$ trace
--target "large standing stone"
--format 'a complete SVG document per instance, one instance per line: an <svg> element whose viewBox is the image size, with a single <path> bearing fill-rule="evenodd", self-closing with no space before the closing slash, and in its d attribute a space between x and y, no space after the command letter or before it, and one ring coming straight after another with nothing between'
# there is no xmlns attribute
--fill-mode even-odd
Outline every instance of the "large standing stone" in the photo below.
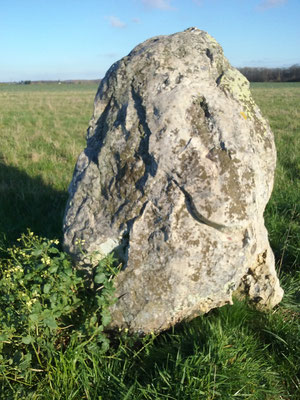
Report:
<svg viewBox="0 0 300 400"><path fill-rule="evenodd" d="M67 250L80 261L81 254L75 241L85 240L83 247L86 252L100 251L103 255L115 249L125 258L125 267L115 280L119 300L112 310L112 327L128 328L138 332L160 331L184 319L192 317L231 302L233 291L239 289L260 306L274 307L281 299L283 292L279 285L274 266L274 259L264 224L263 213L272 189L276 156L272 132L251 97L248 82L224 57L220 45L206 32L193 28L173 35L155 37L139 45L128 55L112 66L101 83L96 96L94 112L87 134L87 147L79 157L69 190L70 194L64 221L64 243Z"/></svg>

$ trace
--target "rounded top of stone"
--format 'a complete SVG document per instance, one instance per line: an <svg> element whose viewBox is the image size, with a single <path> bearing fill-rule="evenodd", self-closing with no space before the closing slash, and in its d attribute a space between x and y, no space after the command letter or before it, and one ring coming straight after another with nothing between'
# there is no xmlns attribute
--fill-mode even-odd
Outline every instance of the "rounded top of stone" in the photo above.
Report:
<svg viewBox="0 0 300 400"><path fill-rule="evenodd" d="M152 53L152 51L165 52L163 51L176 52L176 49L181 49L185 46L190 49L194 49L198 54L199 48L206 48L211 45L212 45L220 51L222 51L220 46L215 39L206 32L196 27L190 27L182 31L181 31L168 35L160 35L150 38L134 47L128 56L136 56L149 51ZM195 55L191 57L194 58Z"/></svg>
<svg viewBox="0 0 300 400"><path fill-rule="evenodd" d="M196 27L190 27L188 28L183 32L187 32L200 31L200 29Z"/></svg>

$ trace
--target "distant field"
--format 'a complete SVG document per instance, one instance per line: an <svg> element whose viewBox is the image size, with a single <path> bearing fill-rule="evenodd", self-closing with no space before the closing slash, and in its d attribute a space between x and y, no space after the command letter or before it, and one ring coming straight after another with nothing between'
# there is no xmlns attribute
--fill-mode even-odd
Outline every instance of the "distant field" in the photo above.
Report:
<svg viewBox="0 0 300 400"><path fill-rule="evenodd" d="M32 92L39 91L56 92L61 91L59 92L73 91L75 92L80 91L84 91L97 88L99 85L92 83L88 82L84 83L62 83L61 84L55 83L36 83L26 84L4 83L0 83L0 91L7 92Z"/></svg>
<svg viewBox="0 0 300 400"><path fill-rule="evenodd" d="M250 85L252 89L260 88L271 89L279 89L286 88L295 89L300 88L300 82L286 82L282 83L272 82L254 82Z"/></svg>
<svg viewBox="0 0 300 400"><path fill-rule="evenodd" d="M284 301L272 312L258 312L239 302L214 311L189 323L183 324L144 343L143 347L137 347L128 337L111 348L107 356L103 357L95 349L90 352L76 343L64 353L57 350L53 359L45 360L44 370L33 370L19 381L9 375L10 382L1 377L1 373L6 373L0 356L0 399L33 399L37 400L126 399L213 400L218 399L285 400L300 399L299 367L300 363L299 307L300 219L300 83L259 83L251 85L253 97L270 123L275 136L278 157L274 190L265 214L271 244L276 257L276 265L285 293ZM93 109L93 101L98 86L94 84L42 84L18 85L0 84L0 258L3 243L9 246L28 228L42 236L61 239L62 220L70 182L77 157L85 145L85 134ZM93 345L91 337L89 345Z"/></svg>

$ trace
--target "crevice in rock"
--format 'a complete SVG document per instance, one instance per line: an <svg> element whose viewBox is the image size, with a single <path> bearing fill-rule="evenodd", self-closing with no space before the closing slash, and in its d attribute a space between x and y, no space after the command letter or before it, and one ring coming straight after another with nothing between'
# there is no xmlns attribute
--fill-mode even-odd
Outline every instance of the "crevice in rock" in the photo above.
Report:
<svg viewBox="0 0 300 400"><path fill-rule="evenodd" d="M92 148L88 147L84 149L84 152L87 157L88 157L89 161L93 162L94 163L98 166L99 166L98 160L98 156L97 152Z"/></svg>
<svg viewBox="0 0 300 400"><path fill-rule="evenodd" d="M221 150L226 151L227 153L227 149L225 143L225 142L220 139L220 146Z"/></svg>
<svg viewBox="0 0 300 400"><path fill-rule="evenodd" d="M113 224L120 213L127 204L129 204L130 201L128 199L124 199L126 200L120 205L115 213L112 218L112 224Z"/></svg>
<svg viewBox="0 0 300 400"><path fill-rule="evenodd" d="M180 84L184 77L184 74L183 76L180 72L176 78L175 82L176 84Z"/></svg>
<svg viewBox="0 0 300 400"><path fill-rule="evenodd" d="M222 72L218 77L216 80L217 87L218 86L219 86L223 76L224 76L224 72L222 70Z"/></svg>
<svg viewBox="0 0 300 400"><path fill-rule="evenodd" d="M203 96L200 102L200 106L204 112L205 118L207 119L211 119L211 117L212 117L208 107L208 104L205 98Z"/></svg>
<svg viewBox="0 0 300 400"><path fill-rule="evenodd" d="M205 121L207 128L210 133L213 133L215 125L216 125L214 119L214 118L210 110L207 102L205 97L204 96L200 96L199 101L199 105L203 112L204 113Z"/></svg>
<svg viewBox="0 0 300 400"><path fill-rule="evenodd" d="M214 58L212 53L208 47L206 50L206 56L210 59L211 65L213 62Z"/></svg>
<svg viewBox="0 0 300 400"><path fill-rule="evenodd" d="M237 293L239 293L243 296L247 297L249 301L255 304L257 304L263 299L260 295L260 287L258 283L258 280L254 272L250 267L247 272L242 278L237 289Z"/></svg>
<svg viewBox="0 0 300 400"><path fill-rule="evenodd" d="M139 120L143 130L143 135L140 141L139 147L137 151L137 155L139 155L143 161L145 165L145 170L144 174L136 183L136 189L140 190L143 195L144 193L144 187L150 174L153 178L156 174L157 170L157 164L152 154L149 153L149 140L151 135L151 131L148 125L147 121L145 108L142 102L142 98L138 92L134 88L131 84L131 89L132 97L134 101L135 108L137 112Z"/></svg>
<svg viewBox="0 0 300 400"><path fill-rule="evenodd" d="M111 110L111 105L113 98L114 97L111 97L108 102L104 110L100 116L96 124L93 135L89 138L89 132L88 130L87 141L87 146L88 148L92 148L99 153L99 152L102 147L109 128L107 122L107 118Z"/></svg>
<svg viewBox="0 0 300 400"><path fill-rule="evenodd" d="M125 270L127 266L128 258L128 253L130 245L130 236L134 223L135 222L137 218L141 217L144 212L145 209L148 202L148 200L143 203L143 204L138 215L137 215L126 222L126 228L123 233L122 238L118 247L117 252L123 263L123 267L122 270Z"/></svg>
<svg viewBox="0 0 300 400"><path fill-rule="evenodd" d="M247 247L249 245L251 240L250 237L248 230L247 228L244 233L243 239L242 243L243 241L243 247Z"/></svg>
<svg viewBox="0 0 300 400"><path fill-rule="evenodd" d="M126 116L127 108L128 104L125 104L119 109L116 120L114 124L115 127L118 128L120 126L123 133L126 141L129 139L130 135L130 131L127 130L125 124L126 126Z"/></svg>
<svg viewBox="0 0 300 400"><path fill-rule="evenodd" d="M122 180L125 176L129 165L125 164L122 167L121 158L121 157L119 153L117 151L114 155L114 160L115 158L117 168L117 172L114 180L116 189L117 189L116 193L118 198L121 200L122 200L121 192Z"/></svg>

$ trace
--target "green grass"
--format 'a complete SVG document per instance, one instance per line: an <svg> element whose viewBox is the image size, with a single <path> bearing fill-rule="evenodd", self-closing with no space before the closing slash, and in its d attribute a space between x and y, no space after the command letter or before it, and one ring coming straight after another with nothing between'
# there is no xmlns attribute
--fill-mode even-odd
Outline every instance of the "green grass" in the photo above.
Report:
<svg viewBox="0 0 300 400"><path fill-rule="evenodd" d="M265 213L266 223L269 233L271 244L278 263L279 270L283 269L286 271L299 267L300 241L300 137L300 83L298 84L270 84L270 88L264 85L258 84L253 86L252 90L254 98L264 114L269 120L272 129L275 135L275 139L277 151L277 164L274 189Z"/></svg>
<svg viewBox="0 0 300 400"><path fill-rule="evenodd" d="M1 200L0 217L0 230L11 240L15 240L29 226L35 233L51 237L56 236L61 237L61 222L67 195L66 191L72 175L73 168L80 151L85 147L85 134L93 109L93 99L97 89L97 85L85 84L72 85L44 84L18 85L0 84L0 91L0 193Z"/></svg>
<svg viewBox="0 0 300 400"><path fill-rule="evenodd" d="M257 89L261 88L270 89L278 89L280 90L284 88L289 88L293 89L300 88L300 82L286 82L282 83L280 82L254 82L252 83L251 84L251 88L254 92Z"/></svg>
<svg viewBox="0 0 300 400"><path fill-rule="evenodd" d="M258 312L244 302L235 301L233 306L224 306L188 323L184 323L167 332L141 340L125 336L112 338L111 349L104 355L96 350L89 351L78 343L70 343L63 352L59 347L42 371L31 371L20 383L0 376L0 399L71 400L87 399L106 400L144 399L205 400L219 399L284 400L300 399L300 346L299 311L300 189L300 84L252 84L252 93L262 112L268 118L276 139L278 158L274 191L265 213L266 223L285 295L281 304L271 312ZM17 85L12 88L0 84L0 229L10 245L28 226L36 233L50 238L61 237L61 227L67 188L70 181L76 159L85 142L85 132L92 110L96 86L62 85Z"/></svg>

